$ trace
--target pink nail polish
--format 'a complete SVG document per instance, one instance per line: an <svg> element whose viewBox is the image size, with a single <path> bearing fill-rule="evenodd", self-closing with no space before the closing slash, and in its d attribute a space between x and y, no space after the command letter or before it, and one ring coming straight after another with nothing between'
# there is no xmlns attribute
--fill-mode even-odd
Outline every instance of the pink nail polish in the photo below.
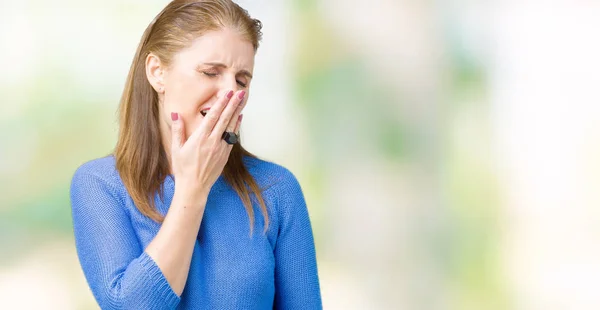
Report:
<svg viewBox="0 0 600 310"><path fill-rule="evenodd" d="M172 121L177 121L179 117L178 114L178 113L173 112L172 111L171 116Z"/></svg>
<svg viewBox="0 0 600 310"><path fill-rule="evenodd" d="M231 99L234 93L234 92L230 90L227 94L226 97L229 99Z"/></svg>
<svg viewBox="0 0 600 310"><path fill-rule="evenodd" d="M238 97L241 101L244 97L246 92L244 91L243 91L239 93Z"/></svg>
<svg viewBox="0 0 600 310"><path fill-rule="evenodd" d="M243 117L243 114L240 114L238 118L238 122L241 122Z"/></svg>

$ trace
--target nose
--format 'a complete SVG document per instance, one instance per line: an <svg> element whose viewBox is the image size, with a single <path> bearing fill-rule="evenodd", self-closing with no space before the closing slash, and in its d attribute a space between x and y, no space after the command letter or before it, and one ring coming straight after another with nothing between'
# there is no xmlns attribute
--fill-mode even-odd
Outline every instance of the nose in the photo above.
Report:
<svg viewBox="0 0 600 310"><path fill-rule="evenodd" d="M234 75L228 74L223 74L222 77L220 85L220 91L226 91L233 90L234 92L237 91L238 87L237 83L236 78Z"/></svg>

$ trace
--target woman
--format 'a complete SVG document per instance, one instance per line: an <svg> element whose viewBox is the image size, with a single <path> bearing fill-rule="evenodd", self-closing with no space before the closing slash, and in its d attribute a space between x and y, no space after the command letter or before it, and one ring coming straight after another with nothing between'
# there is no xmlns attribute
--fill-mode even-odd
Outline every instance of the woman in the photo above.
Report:
<svg viewBox="0 0 600 310"><path fill-rule="evenodd" d="M105 309L322 309L312 229L302 191L294 175L284 167L257 158L242 148L238 138L243 109L247 102L256 52L261 35L261 24L233 2L225 0L188 1L176 0L166 6L145 31L132 64L121 101L119 137L114 155L84 163L75 173L71 187L71 202L77 251L85 276L99 305Z"/></svg>

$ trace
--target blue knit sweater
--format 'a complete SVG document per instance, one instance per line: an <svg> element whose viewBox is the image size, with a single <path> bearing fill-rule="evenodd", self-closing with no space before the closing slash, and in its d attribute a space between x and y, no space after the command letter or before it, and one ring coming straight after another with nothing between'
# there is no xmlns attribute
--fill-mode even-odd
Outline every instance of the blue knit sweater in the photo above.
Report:
<svg viewBox="0 0 600 310"><path fill-rule="evenodd" d="M114 156L109 156L85 163L75 171L71 186L71 200L76 248L83 271L93 294L102 309L322 309L314 242L309 216L301 188L295 176L283 166L255 158L245 158L244 162L262 189L266 187L263 193L270 220L268 231L264 234L264 221L259 206L254 199L255 227L251 237L248 215L241 200L221 175L211 189L193 253L188 278L181 297L174 293L157 264L143 251L158 233L160 225L139 213L126 190L116 169ZM164 197L155 196L156 208L164 215L168 211L174 192L174 179L169 175L163 183Z"/></svg>

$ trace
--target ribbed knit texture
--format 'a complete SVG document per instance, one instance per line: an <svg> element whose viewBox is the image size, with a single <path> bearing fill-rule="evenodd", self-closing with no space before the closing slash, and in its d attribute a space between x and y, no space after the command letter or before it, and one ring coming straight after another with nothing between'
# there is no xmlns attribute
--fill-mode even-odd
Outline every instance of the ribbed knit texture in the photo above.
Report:
<svg viewBox="0 0 600 310"><path fill-rule="evenodd" d="M71 186L71 200L76 248L83 271L93 294L102 309L322 309L313 235L304 196L296 178L289 170L279 165L259 159L245 158L244 162L261 187L266 188L263 194L269 214L270 226L264 235L264 221L258 204L254 198L255 226L251 237L248 215L241 200L221 176L211 189L193 253L189 275L182 296L176 296L157 264L144 251L160 229L160 225L140 213L127 192L115 167L115 157L111 156L86 162L75 172ZM167 212L174 194L175 180L169 175L163 184L164 197L155 196L156 207L163 215Z"/></svg>

